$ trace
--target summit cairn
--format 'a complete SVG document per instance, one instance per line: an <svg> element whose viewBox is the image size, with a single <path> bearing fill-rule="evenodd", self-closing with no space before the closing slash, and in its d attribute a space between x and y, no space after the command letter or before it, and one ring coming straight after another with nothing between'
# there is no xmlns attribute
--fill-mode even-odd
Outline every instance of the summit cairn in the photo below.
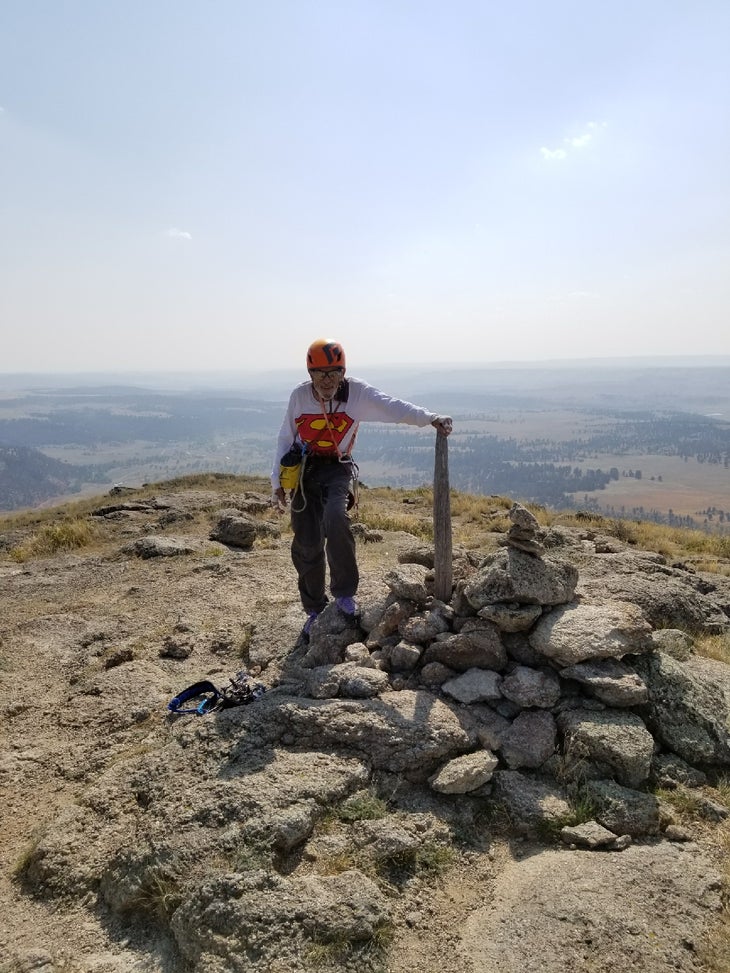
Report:
<svg viewBox="0 0 730 973"><path fill-rule="evenodd" d="M512 524L505 538L499 541L501 546L509 546L540 558L545 552L545 548L540 539L541 528L535 516L525 507L515 502L508 512L508 516Z"/></svg>

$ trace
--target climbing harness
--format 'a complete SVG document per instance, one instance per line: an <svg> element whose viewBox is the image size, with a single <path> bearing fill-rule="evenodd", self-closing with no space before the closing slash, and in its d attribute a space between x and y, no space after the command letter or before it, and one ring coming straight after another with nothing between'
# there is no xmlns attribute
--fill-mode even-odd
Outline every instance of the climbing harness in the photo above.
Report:
<svg viewBox="0 0 730 973"><path fill-rule="evenodd" d="M355 443L360 423L355 423L348 445L348 452L343 454L339 446L331 420L326 410L324 400L318 395L317 397L319 401L326 426L331 436L332 443L337 454L338 461L342 464L349 466L352 479L353 490L349 492L347 507L348 511L354 508L353 517L357 518L359 502L359 467L352 458L351 453Z"/></svg>
<svg viewBox="0 0 730 973"><path fill-rule="evenodd" d="M197 682L187 688L171 700L167 707L168 711L175 715L192 714L201 715L235 706L249 704L261 698L267 690L262 683L252 683L249 676L244 670L229 679L229 685L219 690L212 682L205 680ZM183 708L185 703L192 703L192 706Z"/></svg>

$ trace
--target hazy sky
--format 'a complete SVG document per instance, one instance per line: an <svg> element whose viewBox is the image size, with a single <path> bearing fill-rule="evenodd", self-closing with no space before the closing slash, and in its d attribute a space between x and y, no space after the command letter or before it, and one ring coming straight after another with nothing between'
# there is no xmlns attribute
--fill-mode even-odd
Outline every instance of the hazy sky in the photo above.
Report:
<svg viewBox="0 0 730 973"><path fill-rule="evenodd" d="M237 0L3 0L0 17L0 372L299 367L310 340L323 335L343 341L352 373L377 361L468 362L665 354L730 354L730 1L720 0Z"/></svg>

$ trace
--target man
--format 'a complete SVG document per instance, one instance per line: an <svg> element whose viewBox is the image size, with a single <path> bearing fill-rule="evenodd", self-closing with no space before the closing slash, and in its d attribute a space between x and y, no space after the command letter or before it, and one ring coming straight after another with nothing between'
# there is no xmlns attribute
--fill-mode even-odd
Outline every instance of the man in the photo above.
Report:
<svg viewBox="0 0 730 973"><path fill-rule="evenodd" d="M359 421L400 422L423 427L431 423L441 435L449 435L452 429L452 418L439 416L411 403L391 397L356 378L345 378L346 362L344 350L338 342L330 339L318 339L309 346L306 357L309 380L294 388L279 433L271 480L275 503L282 512L286 508L287 491L282 484L282 459L292 448L302 451L301 475L297 489L290 490L293 537L291 555L297 572L300 598L308 617L302 634L307 639L311 626L328 601L325 591L326 563L330 572L330 590L339 609L351 617L357 613L355 598L359 581L354 538L347 512L354 467L351 457Z"/></svg>

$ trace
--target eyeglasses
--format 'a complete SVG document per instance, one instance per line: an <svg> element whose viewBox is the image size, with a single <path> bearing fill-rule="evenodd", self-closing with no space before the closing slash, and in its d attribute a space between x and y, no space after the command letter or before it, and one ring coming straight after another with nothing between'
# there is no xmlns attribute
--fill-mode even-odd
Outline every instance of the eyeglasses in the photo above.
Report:
<svg viewBox="0 0 730 973"><path fill-rule="evenodd" d="M335 367L328 369L309 369L310 378L317 380L321 380L327 378L341 378L344 373L344 369L340 367Z"/></svg>

